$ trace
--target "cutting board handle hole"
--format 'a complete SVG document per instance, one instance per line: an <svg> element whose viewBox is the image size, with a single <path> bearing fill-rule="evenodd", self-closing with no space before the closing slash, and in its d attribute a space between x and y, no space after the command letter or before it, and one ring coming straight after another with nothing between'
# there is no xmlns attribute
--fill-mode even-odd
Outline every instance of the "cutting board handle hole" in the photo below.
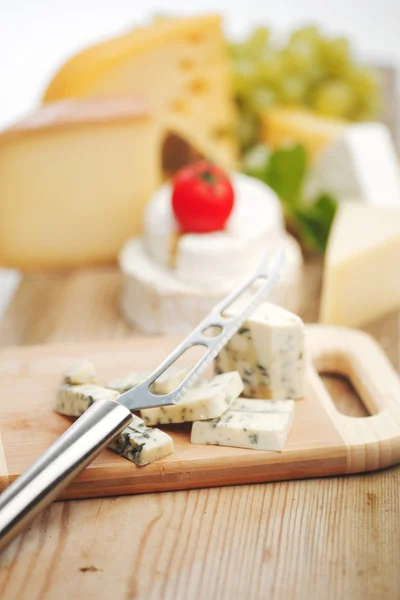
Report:
<svg viewBox="0 0 400 600"><path fill-rule="evenodd" d="M182 370L184 370L181 378L177 377L176 389L186 374L207 352L207 348L201 344L197 344L183 351L173 363L168 366L168 367L153 383L160 379L170 376L172 377ZM208 367L205 372L207 374L211 374L211 367ZM157 392L151 391L157 395ZM170 390L171 392L176 390Z"/></svg>
<svg viewBox="0 0 400 600"><path fill-rule="evenodd" d="M374 401L374 391L371 387L367 373L362 361L353 358L354 356L342 348L334 350L324 350L318 356L314 356L314 364L337 410L344 415L354 417L368 417L377 414L379 410Z"/></svg>
<svg viewBox="0 0 400 600"><path fill-rule="evenodd" d="M320 377L336 408L340 413L346 416L357 417L368 417L375 413L373 413L368 409L354 387L351 381L348 377L341 374L324 372L326 373L320 373Z"/></svg>

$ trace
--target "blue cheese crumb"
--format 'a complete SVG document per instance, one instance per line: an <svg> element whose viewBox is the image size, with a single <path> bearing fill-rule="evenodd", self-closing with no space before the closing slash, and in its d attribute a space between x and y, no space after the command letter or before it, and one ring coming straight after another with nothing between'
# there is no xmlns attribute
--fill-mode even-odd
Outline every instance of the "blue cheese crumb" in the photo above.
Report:
<svg viewBox="0 0 400 600"><path fill-rule="evenodd" d="M97 379L97 376L95 368L93 364L89 359L83 359L71 366L65 374L65 383L72 385L81 385L91 383L96 383Z"/></svg>
<svg viewBox="0 0 400 600"><path fill-rule="evenodd" d="M293 421L295 401L291 400L270 400L248 399L238 398L222 416L208 421L200 421L193 423L191 435L191 443L196 444L222 445L227 446L260 450L281 451L284 446Z"/></svg>
<svg viewBox="0 0 400 600"><path fill-rule="evenodd" d="M172 438L166 433L158 429L147 427L139 417L133 415L133 420L108 447L112 450L123 456L134 463L138 466L143 466L160 459L173 453L174 450Z"/></svg>

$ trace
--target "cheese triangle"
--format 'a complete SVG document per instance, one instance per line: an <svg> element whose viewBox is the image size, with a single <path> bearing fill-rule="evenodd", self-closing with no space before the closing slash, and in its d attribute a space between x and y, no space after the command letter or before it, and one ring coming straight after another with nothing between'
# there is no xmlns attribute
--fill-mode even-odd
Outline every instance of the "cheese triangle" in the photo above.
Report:
<svg viewBox="0 0 400 600"><path fill-rule="evenodd" d="M227 54L226 45L221 29L219 16L212 15L186 19L163 19L145 27L136 29L122 36L88 48L70 59L59 71L49 85L44 97L44 102L70 98L93 96L110 96L131 94L143 96L148 102L152 113L168 128L176 131L186 137L190 136L199 146L207 148L207 155L227 168L234 167L236 160L236 144L234 133L236 117L231 89L230 64Z"/></svg>
<svg viewBox="0 0 400 600"><path fill-rule="evenodd" d="M321 151L324 148L339 138L347 126L346 122L341 120L320 116L309 110L303 108L277 107L278 108L269 109L262 115L261 122L261 138L267 145L273 148L277 148L295 143L299 143L303 145L308 155L310 161L314 161Z"/></svg>
<svg viewBox="0 0 400 600"><path fill-rule="evenodd" d="M307 183L306 193L309 197L313 197L322 192L329 192L340 201L351 198L358 199L373 206L384 206L400 208L400 171L398 158L389 132L385 124L372 122L355 124L347 127L339 138L323 150L318 156Z"/></svg>
<svg viewBox="0 0 400 600"><path fill-rule="evenodd" d="M333 225L325 261L321 310L321 321L326 323L358 327L379 318L385 314L400 307L400 210L385 209L376 207L370 207L353 202L341 205Z"/></svg>

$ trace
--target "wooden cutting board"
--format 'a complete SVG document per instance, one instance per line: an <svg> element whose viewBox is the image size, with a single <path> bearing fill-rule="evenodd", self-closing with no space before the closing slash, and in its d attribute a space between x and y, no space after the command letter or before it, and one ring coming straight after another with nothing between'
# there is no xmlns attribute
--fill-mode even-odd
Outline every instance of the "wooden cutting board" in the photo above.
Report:
<svg viewBox="0 0 400 600"><path fill-rule="evenodd" d="M370 471L400 462L400 381L380 347L367 334L353 330L312 325L307 327L310 362L308 370L306 397L297 403L294 423L284 450L280 453L211 446L190 445L190 424L164 428L174 437L175 453L169 457L141 468L107 449L63 492L63 498L81 498L281 480ZM93 361L102 380L106 381L134 370L147 370L156 366L178 342L177 338L136 338L115 342L62 345L46 345L24 348L6 349L0 352L0 434L0 490L4 488L28 467L69 425L69 419L53 412L52 407L63 372L80 357L88 357ZM364 418L349 417L338 412L317 371L343 374L350 379L371 416Z"/></svg>

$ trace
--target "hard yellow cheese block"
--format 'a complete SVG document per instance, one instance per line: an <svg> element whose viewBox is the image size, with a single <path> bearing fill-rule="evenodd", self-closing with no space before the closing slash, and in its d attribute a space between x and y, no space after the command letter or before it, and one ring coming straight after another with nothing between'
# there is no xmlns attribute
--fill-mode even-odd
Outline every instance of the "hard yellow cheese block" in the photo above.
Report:
<svg viewBox="0 0 400 600"><path fill-rule="evenodd" d="M342 134L347 124L345 121L321 117L305 109L291 108L286 108L283 107L267 110L262 117L261 130L261 140L274 149L294 143L300 143L304 146L311 161L313 161L323 147L334 141Z"/></svg>
<svg viewBox="0 0 400 600"><path fill-rule="evenodd" d="M198 139L215 161L228 168L234 167L236 159L236 143L234 138L235 114L230 82L230 65L218 16L206 16L188 19L162 19L146 27L136 29L122 36L88 48L70 59L53 78L45 94L44 102L68 98L130 94L140 94L148 101L152 112L170 128L172 127L184 136L189 134Z"/></svg>
<svg viewBox="0 0 400 600"><path fill-rule="evenodd" d="M400 211L362 205L355 201L341 204L331 232L325 262L321 311L321 321L325 323L357 327L373 321L387 313L400 307Z"/></svg>
<svg viewBox="0 0 400 600"><path fill-rule="evenodd" d="M162 181L160 148L163 132L158 123L150 117L148 110L142 102L132 98L120 98L112 101L66 101L47 105L37 113L0 135L0 265L27 269L32 268L72 266L114 259L126 239L140 231L143 208L149 196Z"/></svg>

